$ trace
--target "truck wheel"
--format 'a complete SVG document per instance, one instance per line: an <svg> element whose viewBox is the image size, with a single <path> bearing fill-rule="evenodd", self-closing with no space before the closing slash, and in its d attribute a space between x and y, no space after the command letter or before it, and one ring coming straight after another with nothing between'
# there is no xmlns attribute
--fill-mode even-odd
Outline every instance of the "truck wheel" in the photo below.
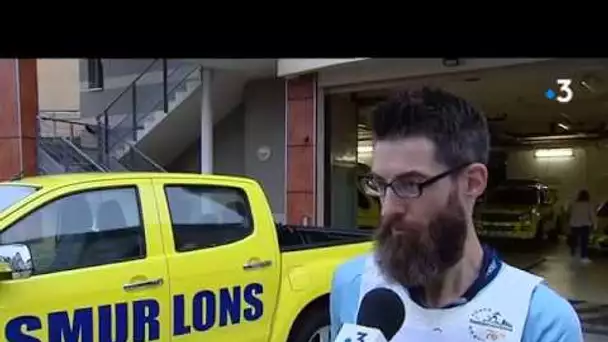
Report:
<svg viewBox="0 0 608 342"><path fill-rule="evenodd" d="M329 313L327 308L314 308L308 312L295 324L294 329L291 333L288 342L330 342L330 320Z"/></svg>

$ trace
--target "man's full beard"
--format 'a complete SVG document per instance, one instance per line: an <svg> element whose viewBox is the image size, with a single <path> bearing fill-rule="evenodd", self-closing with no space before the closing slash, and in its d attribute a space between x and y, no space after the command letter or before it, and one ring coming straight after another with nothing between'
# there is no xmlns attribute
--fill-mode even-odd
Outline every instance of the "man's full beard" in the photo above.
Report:
<svg viewBox="0 0 608 342"><path fill-rule="evenodd" d="M457 263L463 256L464 245L467 235L467 226L463 208L457 200L455 192L450 195L447 206L429 222L427 227L417 223L409 223L405 221L405 213L396 213L383 218L376 232L376 259L381 270L388 277L404 286L423 286L443 275L445 271Z"/></svg>

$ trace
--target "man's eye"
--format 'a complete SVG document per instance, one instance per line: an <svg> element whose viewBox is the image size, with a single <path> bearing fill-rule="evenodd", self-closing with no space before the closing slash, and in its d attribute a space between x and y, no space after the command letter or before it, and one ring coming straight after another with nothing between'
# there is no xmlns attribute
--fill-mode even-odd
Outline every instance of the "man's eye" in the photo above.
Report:
<svg viewBox="0 0 608 342"><path fill-rule="evenodd" d="M418 183L410 181L399 181L394 183L394 186L404 189L405 188L412 188L416 187Z"/></svg>

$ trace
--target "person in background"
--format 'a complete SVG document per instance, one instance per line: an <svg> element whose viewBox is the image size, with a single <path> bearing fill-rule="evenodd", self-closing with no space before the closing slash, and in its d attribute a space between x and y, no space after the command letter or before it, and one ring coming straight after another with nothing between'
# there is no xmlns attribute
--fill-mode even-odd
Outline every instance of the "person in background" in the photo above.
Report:
<svg viewBox="0 0 608 342"><path fill-rule="evenodd" d="M572 257L576 256L577 249L580 247L580 259L582 263L588 263L591 261L588 257L588 249L591 231L596 227L595 220L595 210L590 201L590 196L588 190L581 190L578 194L577 199L571 206L569 211L570 213L569 219L570 233L570 247Z"/></svg>

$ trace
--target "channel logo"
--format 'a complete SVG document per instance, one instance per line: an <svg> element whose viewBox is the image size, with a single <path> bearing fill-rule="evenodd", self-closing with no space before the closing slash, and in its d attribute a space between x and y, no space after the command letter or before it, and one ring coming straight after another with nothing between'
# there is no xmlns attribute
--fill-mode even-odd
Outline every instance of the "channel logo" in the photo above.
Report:
<svg viewBox="0 0 608 342"><path fill-rule="evenodd" d="M572 83L572 79L556 79L556 83L559 87L557 92L552 89L551 88L545 91L544 96L549 100L555 100L561 103L569 103L573 98L573 92L570 86Z"/></svg>

